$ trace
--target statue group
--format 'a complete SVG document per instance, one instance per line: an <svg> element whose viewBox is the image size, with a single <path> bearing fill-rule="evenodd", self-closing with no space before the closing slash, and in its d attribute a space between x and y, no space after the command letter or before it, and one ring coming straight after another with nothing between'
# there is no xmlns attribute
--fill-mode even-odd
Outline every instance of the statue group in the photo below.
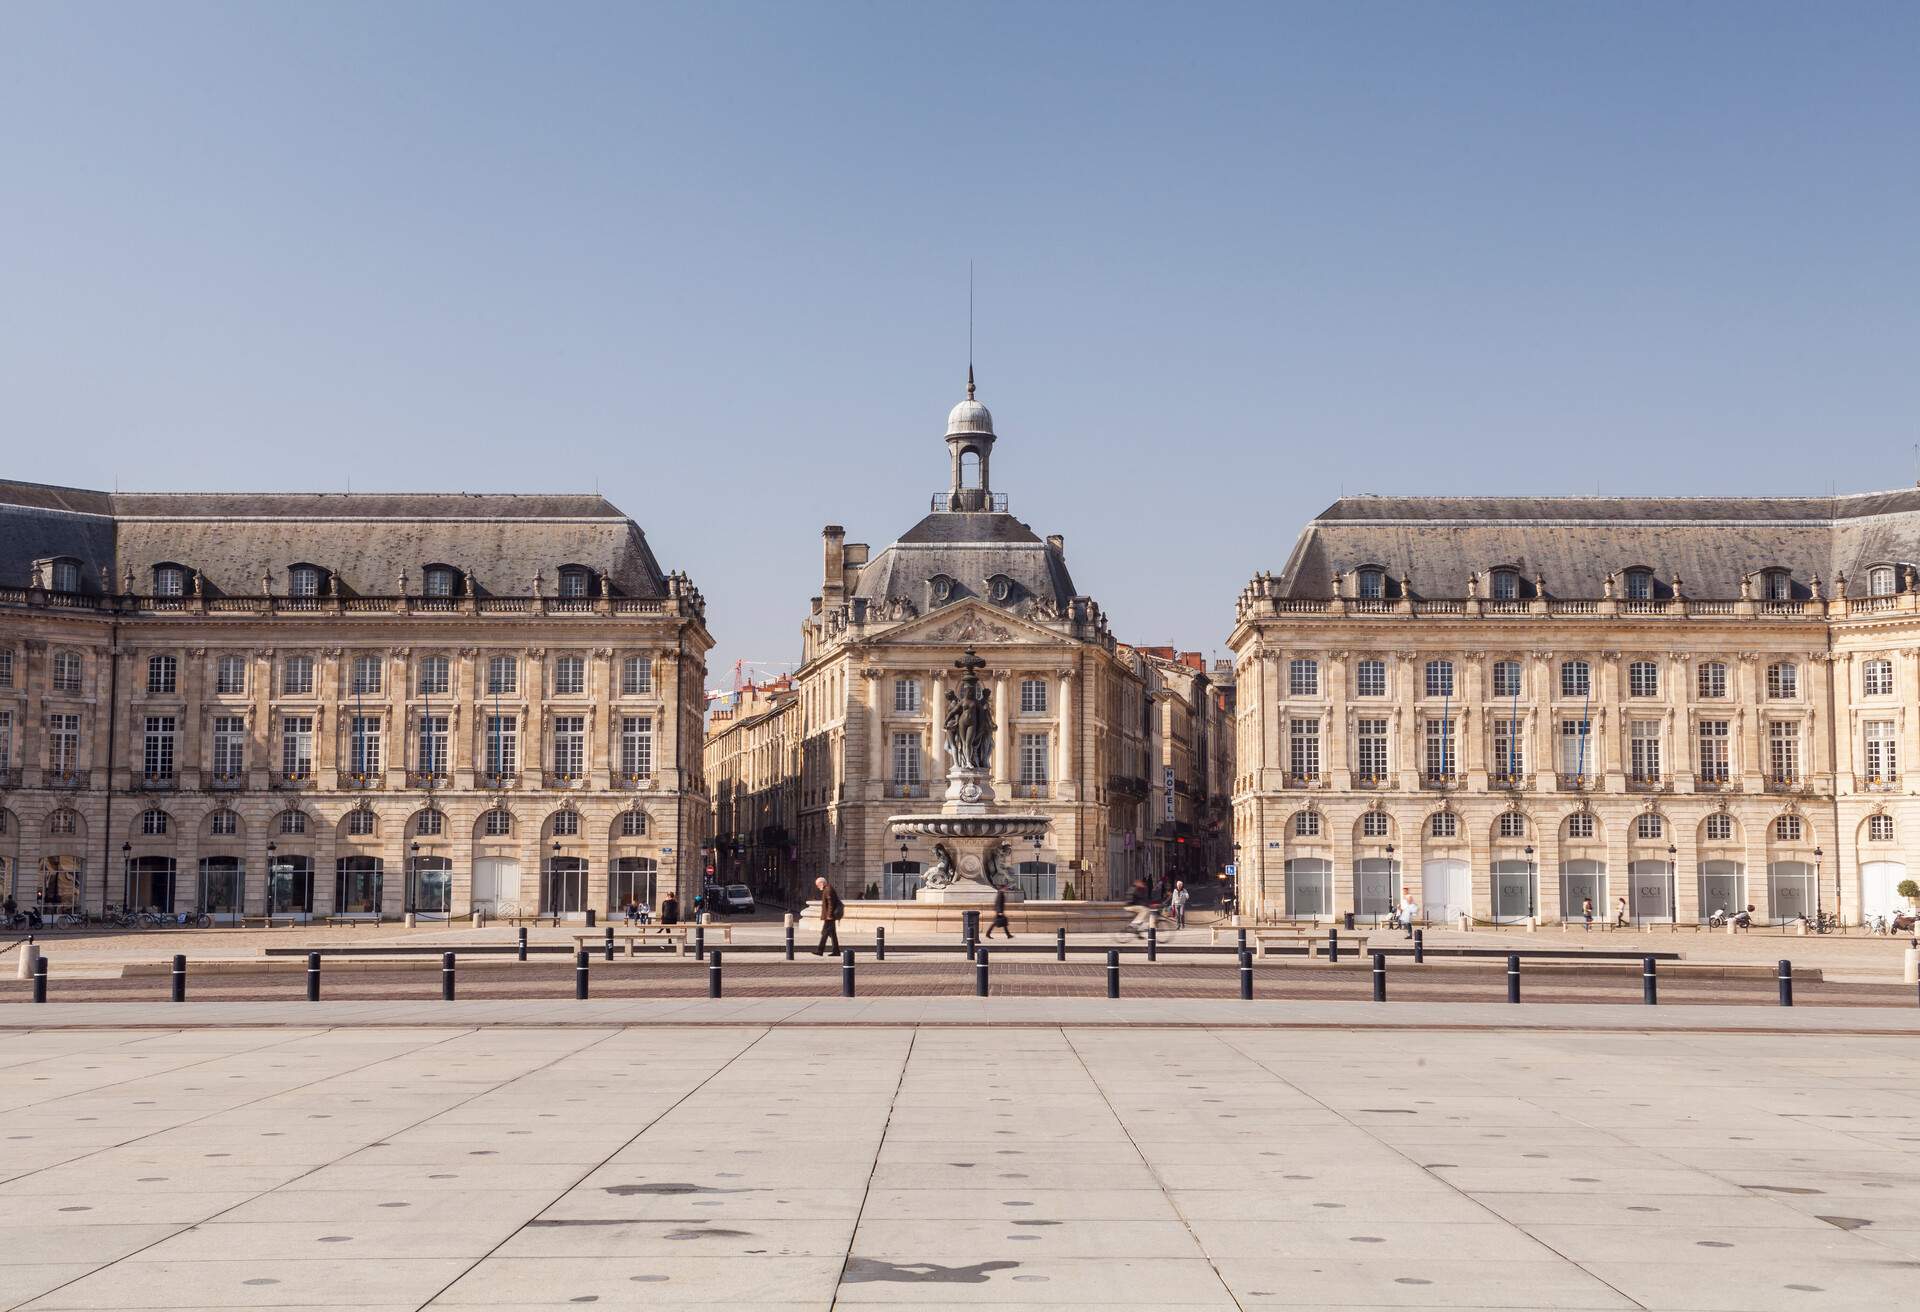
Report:
<svg viewBox="0 0 1920 1312"><path fill-rule="evenodd" d="M955 664L964 672L958 689L947 692L944 724L948 749L954 768L960 771L985 771L991 768L995 727L989 690L981 684L976 672L986 664L970 646Z"/></svg>

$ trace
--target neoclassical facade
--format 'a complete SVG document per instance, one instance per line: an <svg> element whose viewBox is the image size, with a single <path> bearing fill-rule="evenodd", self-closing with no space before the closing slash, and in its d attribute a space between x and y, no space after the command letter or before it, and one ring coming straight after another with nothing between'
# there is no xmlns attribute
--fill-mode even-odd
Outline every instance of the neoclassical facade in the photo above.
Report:
<svg viewBox="0 0 1920 1312"><path fill-rule="evenodd" d="M1920 805L1901 767L1920 747L1920 490L1833 498L1344 498L1304 529L1283 572L1257 574L1239 598L1230 639L1237 671L1237 774L1233 800L1242 909L1270 917L1378 916L1408 887L1435 920L1466 912L1481 920L1577 917L1587 899L1606 917L1623 896L1634 920L1692 922L1747 903L1773 921L1836 909L1847 922L1895 908L1920 830Z"/></svg>
<svg viewBox="0 0 1920 1312"><path fill-rule="evenodd" d="M710 863L716 883L746 883L760 899L796 908L809 896L807 878L799 867L795 835L801 772L796 695L791 677L783 676L763 684L753 684L710 699L707 734L703 747L705 780L710 793L713 829Z"/></svg>
<svg viewBox="0 0 1920 1312"><path fill-rule="evenodd" d="M946 693L958 683L955 661L971 646L987 661L997 725L991 784L1002 801L1051 817L1050 836L1040 848L1011 854L1028 897L1107 898L1145 870L1138 827L1148 771L1143 677L1114 641L1099 605L1074 586L1061 537L1042 538L1008 512L1006 496L991 490L993 420L968 383L969 398L952 409L945 438L951 477L919 521L878 554L832 525L823 530L823 584L802 627L802 662L794 676L793 739L798 745L798 854L804 875L827 874L846 895L911 896L933 855L922 841L895 839L886 818L939 803L948 767L942 720Z"/></svg>
<svg viewBox="0 0 1920 1312"><path fill-rule="evenodd" d="M599 496L113 494L0 482L0 881L22 905L206 909L218 918L464 914L475 907L568 914L697 886L707 812L699 750L707 634L703 598L684 575L662 572L638 526Z"/></svg>

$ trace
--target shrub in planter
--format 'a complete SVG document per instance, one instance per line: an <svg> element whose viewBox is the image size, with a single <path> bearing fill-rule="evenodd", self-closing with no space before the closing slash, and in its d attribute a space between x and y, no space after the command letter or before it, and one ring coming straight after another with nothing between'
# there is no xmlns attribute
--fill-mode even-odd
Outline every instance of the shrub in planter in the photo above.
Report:
<svg viewBox="0 0 1920 1312"><path fill-rule="evenodd" d="M1911 902L1920 900L1920 884L1912 879L1901 880L1896 889L1897 894Z"/></svg>

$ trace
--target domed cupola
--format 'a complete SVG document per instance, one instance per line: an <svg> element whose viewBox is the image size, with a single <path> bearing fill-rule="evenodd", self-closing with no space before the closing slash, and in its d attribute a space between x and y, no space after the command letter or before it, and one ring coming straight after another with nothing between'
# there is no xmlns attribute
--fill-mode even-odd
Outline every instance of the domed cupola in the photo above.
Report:
<svg viewBox="0 0 1920 1312"><path fill-rule="evenodd" d="M984 512L995 508L990 485L990 457L995 438L991 413L986 406L974 399L975 385L971 364L968 371L967 397L950 411L946 439L951 454L952 478L947 507L949 511Z"/></svg>

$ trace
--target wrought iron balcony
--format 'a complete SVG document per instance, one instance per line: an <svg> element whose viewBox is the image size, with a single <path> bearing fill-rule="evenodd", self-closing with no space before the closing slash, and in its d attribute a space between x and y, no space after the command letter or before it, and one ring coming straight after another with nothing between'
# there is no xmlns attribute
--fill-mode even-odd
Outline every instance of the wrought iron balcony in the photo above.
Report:
<svg viewBox="0 0 1920 1312"><path fill-rule="evenodd" d="M1626 784L1628 791L1642 793L1661 792L1668 791L1671 787L1671 781L1666 775L1656 772L1628 773Z"/></svg>
<svg viewBox="0 0 1920 1312"><path fill-rule="evenodd" d="M1556 774L1556 787L1562 792L1574 792L1591 790L1595 784L1592 774L1582 773L1568 773L1562 772Z"/></svg>
<svg viewBox="0 0 1920 1312"><path fill-rule="evenodd" d="M1353 786L1357 788L1370 789L1379 789L1391 786L1392 776L1385 773L1357 773L1352 776Z"/></svg>
<svg viewBox="0 0 1920 1312"><path fill-rule="evenodd" d="M291 771L274 772L270 776L270 786L277 790L294 790L307 788L313 786L313 775L310 767Z"/></svg>
<svg viewBox="0 0 1920 1312"><path fill-rule="evenodd" d="M544 787L551 789L578 789L584 787L586 780L584 772L571 770L547 770L544 775Z"/></svg>
<svg viewBox="0 0 1920 1312"><path fill-rule="evenodd" d="M1511 772L1497 772L1489 775L1489 783L1492 787L1511 790L1526 788L1527 776L1524 771L1513 771Z"/></svg>
<svg viewBox="0 0 1920 1312"><path fill-rule="evenodd" d="M1883 792L1896 791L1898 786L1898 774L1873 774L1864 776L1865 787L1870 791Z"/></svg>
<svg viewBox="0 0 1920 1312"><path fill-rule="evenodd" d="M246 776L244 771L221 772L217 771L208 775L209 784L212 789L222 791L236 791L244 788L246 784Z"/></svg>
<svg viewBox="0 0 1920 1312"><path fill-rule="evenodd" d="M1316 770L1302 772L1288 771L1284 778L1285 788L1315 788L1321 786L1321 774ZM1176 793L1181 791L1176 785Z"/></svg>
<svg viewBox="0 0 1920 1312"><path fill-rule="evenodd" d="M477 778L480 787L489 790L511 790L518 787L519 777L517 772L498 773L494 772L482 772Z"/></svg>
<svg viewBox="0 0 1920 1312"><path fill-rule="evenodd" d="M177 788L177 776L170 772L142 772L134 777L134 787L144 791L169 791Z"/></svg>
<svg viewBox="0 0 1920 1312"><path fill-rule="evenodd" d="M613 788L634 791L651 788L654 784L654 776L651 771L641 772L627 772L615 770L611 776L611 784Z"/></svg>
<svg viewBox="0 0 1920 1312"><path fill-rule="evenodd" d="M1019 781L1012 785L1012 795L1016 798L1038 799L1050 797L1050 784L1045 781Z"/></svg>
<svg viewBox="0 0 1920 1312"><path fill-rule="evenodd" d="M1805 783L1803 778L1797 774L1767 774L1765 782L1766 791L1772 793L1797 793L1805 790Z"/></svg>
<svg viewBox="0 0 1920 1312"><path fill-rule="evenodd" d="M10 768L0 767L0 788L11 788L19 786L18 772Z"/></svg>
<svg viewBox="0 0 1920 1312"><path fill-rule="evenodd" d="M408 770L406 777L406 786L411 789L435 789L448 787L451 782L451 775L443 771L428 771Z"/></svg>
<svg viewBox="0 0 1920 1312"><path fill-rule="evenodd" d="M1422 788L1443 791L1458 787L1462 782L1462 777L1459 773L1449 772L1427 771L1422 774L1421 783Z"/></svg>
<svg viewBox="0 0 1920 1312"><path fill-rule="evenodd" d="M928 796L928 784L923 781L903 781L896 780L885 783L884 796L888 798L924 798Z"/></svg>
<svg viewBox="0 0 1920 1312"><path fill-rule="evenodd" d="M71 790L84 789L90 785L92 771L79 769L55 769L43 773L43 786L50 789Z"/></svg>
<svg viewBox="0 0 1920 1312"><path fill-rule="evenodd" d="M339 771L337 777L339 787L344 789L367 790L379 788L384 780L384 774L379 772Z"/></svg>

